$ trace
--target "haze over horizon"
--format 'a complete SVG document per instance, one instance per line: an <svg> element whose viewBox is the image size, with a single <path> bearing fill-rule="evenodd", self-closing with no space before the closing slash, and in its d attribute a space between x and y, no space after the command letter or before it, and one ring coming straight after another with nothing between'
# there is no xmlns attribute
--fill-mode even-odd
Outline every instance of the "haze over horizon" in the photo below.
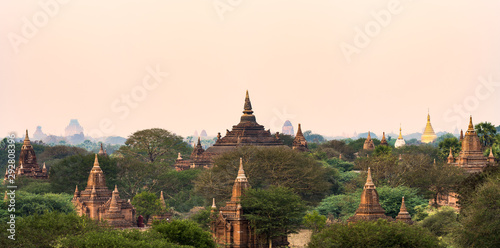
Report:
<svg viewBox="0 0 500 248"><path fill-rule="evenodd" d="M429 109L434 130L452 132L467 128L469 115L473 116L474 123L488 121L500 126L498 111L500 100L500 2L492 1L477 2L392 0L371 2L319 1L243 1L222 12L213 5L224 1L150 1L146 2L81 0L66 1L46 0L54 5L44 5L34 1L0 1L0 84L0 109L4 121L0 127L0 137L13 131L23 136L25 128L33 133L39 125L46 134L62 135L71 118L79 120L87 135L128 136L138 130L157 127L166 129L185 137L204 128L211 137L237 124L242 113L245 93L248 88L257 122L273 132L280 131L285 120L290 120L295 128L301 122L303 131L308 130L327 136L335 136L372 131L376 134L398 132L400 123L405 134L423 131Z"/></svg>

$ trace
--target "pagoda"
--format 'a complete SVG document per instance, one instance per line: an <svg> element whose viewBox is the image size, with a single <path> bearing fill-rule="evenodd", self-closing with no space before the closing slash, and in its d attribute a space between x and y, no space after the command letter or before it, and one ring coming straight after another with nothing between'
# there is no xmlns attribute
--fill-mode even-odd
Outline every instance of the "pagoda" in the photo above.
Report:
<svg viewBox="0 0 500 248"><path fill-rule="evenodd" d="M381 141L380 144L380 145L384 146L388 146L388 143L385 137L385 132L383 132L383 136Z"/></svg>
<svg viewBox="0 0 500 248"><path fill-rule="evenodd" d="M198 142L194 147L189 159L183 159L180 153L178 153L178 157L174 165L177 171L181 171L189 169L198 168L208 168L210 167L212 162L211 158L208 153L206 153L201 144L201 140L199 136L198 138Z"/></svg>
<svg viewBox="0 0 500 248"><path fill-rule="evenodd" d="M400 126L399 135L395 143L395 148L399 148L405 145L405 141L402 135L402 133L401 124Z"/></svg>
<svg viewBox="0 0 500 248"><path fill-rule="evenodd" d="M36 155L32 145L31 144L28 134L28 130L26 130L26 134L23 143L19 157L19 165L15 171L16 176L23 176L30 177L36 179L48 179L48 172L44 162L43 169L38 165ZM8 178L8 171L6 171L5 180L9 179Z"/></svg>
<svg viewBox="0 0 500 248"><path fill-rule="evenodd" d="M409 213L406 208L405 204L404 197L402 197L402 203L400 208L400 212L398 214L396 218L397 221L401 221L406 223L409 224L413 224L413 222Z"/></svg>
<svg viewBox="0 0 500 248"><path fill-rule="evenodd" d="M99 165L97 154L96 153L94 164L91 170L85 190L80 192L77 185L76 187L72 201L75 207L77 214L81 216L85 215L94 220L105 221L110 225L117 228L124 228L134 226L136 222L135 215L136 210L131 203L123 199L120 199L118 190L116 185L114 191L109 190L106 186L104 174Z"/></svg>
<svg viewBox="0 0 500 248"><path fill-rule="evenodd" d="M474 128L471 115L468 128L465 134L462 139L461 143L462 147L460 152L458 158L455 159L450 148L450 153L447 159L449 164L453 164L460 167L464 168L467 172L472 173L481 172L487 166L488 162L492 161L491 159L483 155L483 148L478 136Z"/></svg>
<svg viewBox="0 0 500 248"><path fill-rule="evenodd" d="M430 119L430 114L428 113L426 126L424 132L421 137L421 142L424 143L430 143L434 142L437 138L437 136L434 131L431 124Z"/></svg>
<svg viewBox="0 0 500 248"><path fill-rule="evenodd" d="M364 143L363 148L365 150L374 150L375 148L375 146L373 140L371 139L371 135L369 130L367 138Z"/></svg>
<svg viewBox="0 0 500 248"><path fill-rule="evenodd" d="M247 90L245 99L243 115L241 116L239 124L233 126L231 131L226 130L226 134L223 138L218 137L215 144L206 150L207 153L218 155L235 149L237 147L247 145L270 147L283 146L283 142L279 139L278 132L275 136L271 134L270 130L264 130L264 127L256 122L256 118L253 114L252 107L248 92Z"/></svg>
<svg viewBox="0 0 500 248"><path fill-rule="evenodd" d="M302 131L301 130L301 125L299 122L297 133L292 143L292 148L293 150L304 151L309 151L307 145L307 141L303 135Z"/></svg>
<svg viewBox="0 0 500 248"><path fill-rule="evenodd" d="M252 248L263 247L258 243L266 239L258 235L253 231L248 220L244 216L243 210L240 203L240 199L244 192L251 187L245 174L243 167L242 159L240 157L240 163L238 173L233 186L231 199L227 202L225 207L220 207L218 214L214 198L211 211L212 216L211 229L213 237L220 247L233 248ZM289 244L286 236L273 238L272 247L283 247ZM269 247L269 245L265 245L264 247Z"/></svg>
<svg viewBox="0 0 500 248"><path fill-rule="evenodd" d="M386 219L390 221L394 220L390 217L385 215L385 210L381 206L379 202L379 197L374 184L372 180L370 167L368 169L368 173L367 180L364 187L361 197L361 201L359 206L355 213L355 215L346 220L350 223L355 223L359 221L371 221L379 219Z"/></svg>

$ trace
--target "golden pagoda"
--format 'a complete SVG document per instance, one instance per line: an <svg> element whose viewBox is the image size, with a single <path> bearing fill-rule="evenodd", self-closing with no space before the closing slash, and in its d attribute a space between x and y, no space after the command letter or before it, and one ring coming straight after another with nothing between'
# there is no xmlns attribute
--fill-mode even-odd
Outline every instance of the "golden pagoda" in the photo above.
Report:
<svg viewBox="0 0 500 248"><path fill-rule="evenodd" d="M430 114L428 113L427 119L427 123L424 132L421 137L421 142L424 143L430 143L434 142L437 138L437 136L434 131L430 122Z"/></svg>

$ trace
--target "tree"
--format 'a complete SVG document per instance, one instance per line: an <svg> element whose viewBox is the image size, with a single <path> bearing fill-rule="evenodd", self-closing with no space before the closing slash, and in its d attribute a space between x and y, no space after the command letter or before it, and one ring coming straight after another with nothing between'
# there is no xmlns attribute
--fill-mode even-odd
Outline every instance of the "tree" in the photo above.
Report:
<svg viewBox="0 0 500 248"><path fill-rule="evenodd" d="M250 184L255 188L264 188L271 185L287 187L291 189L309 203L318 202L327 194L332 185L330 181L335 180L335 172L330 168L326 168L306 154L295 151L286 147L265 148L252 146L243 146L233 151L225 153L217 157L214 162L215 166L211 169L203 171L195 182L195 188L196 192L204 197L209 203L214 197L219 201L224 201L229 199L234 181L236 177L239 166L239 158L243 158L243 165Z"/></svg>
<svg viewBox="0 0 500 248"><path fill-rule="evenodd" d="M405 199L405 204L410 215L414 215L416 212L414 207L428 204L429 201L418 195L418 189L409 188L404 186L393 187L385 186L376 187L379 195L379 201L382 207L388 216L395 218L399 212L401 205L401 200L404 195ZM335 217L341 219L347 219L354 214L360 203L360 199L362 191L360 188L357 192L339 195L332 195L326 198L317 206L316 210L321 214L325 216L331 214Z"/></svg>
<svg viewBox="0 0 500 248"><path fill-rule="evenodd" d="M461 149L461 145L459 141L456 137L452 137L450 138L446 138L439 142L438 146L440 150L439 155L440 160L445 161L449 155L450 149L451 148L453 156L456 157L460 151Z"/></svg>
<svg viewBox="0 0 500 248"><path fill-rule="evenodd" d="M157 247L172 248L195 248L192 246L185 246L172 243L170 240L163 238L161 234L153 230L144 231L135 229L129 230L105 230L88 232L81 235L64 237L59 238L55 247L89 247L107 248L110 247L130 247L153 248Z"/></svg>
<svg viewBox="0 0 500 248"><path fill-rule="evenodd" d="M315 233L319 232L321 230L325 227L326 223L326 216L321 215L315 210L313 211L308 213L304 216L303 220L303 224L306 228L310 229Z"/></svg>
<svg viewBox="0 0 500 248"><path fill-rule="evenodd" d="M273 238L285 236L291 233L295 233L300 227L305 210L305 206L301 198L290 189L283 187L271 187L267 190L261 189L250 189L246 190L241 200L244 215L249 221L251 226L256 233L264 236L270 248L271 247Z"/></svg>
<svg viewBox="0 0 500 248"><path fill-rule="evenodd" d="M311 130L306 130L308 131L303 132L303 135L307 142L314 143L321 143L325 141L325 139L322 135L318 134L313 134Z"/></svg>
<svg viewBox="0 0 500 248"><path fill-rule="evenodd" d="M427 230L421 227L414 225L410 225L400 222L389 222L386 220L380 219L376 221L352 223L348 225L342 224L334 224L324 229L319 233L313 235L309 244L309 248L322 248L345 247L395 247L421 248L430 247L428 248L443 247L439 244L439 240Z"/></svg>
<svg viewBox="0 0 500 248"><path fill-rule="evenodd" d="M488 147L492 146L494 142L496 133L497 131L495 127L489 122L482 122L475 125L475 129L481 142L483 146Z"/></svg>
<svg viewBox="0 0 500 248"><path fill-rule="evenodd" d="M391 147L387 146L382 146L380 145L376 147L373 154L374 156L378 156L391 155L392 151Z"/></svg>
<svg viewBox="0 0 500 248"><path fill-rule="evenodd" d="M460 226L458 219L458 215L456 211L451 207L444 206L430 213L430 215L424 219L419 223L422 227L426 228L436 236L442 239L444 238L447 242L445 243L451 243L452 238L450 234L457 228Z"/></svg>
<svg viewBox="0 0 500 248"><path fill-rule="evenodd" d="M54 192L62 192L72 194L73 193L77 184L79 189L84 189L87 184L89 174L94 164L95 158L95 154L89 154L87 155L74 155L63 159L54 164L49 171L49 180L53 188ZM100 168L101 168L104 174L106 182L106 186L112 190L117 183L116 177L118 170L116 159L105 156L99 156L98 159Z"/></svg>
<svg viewBox="0 0 500 248"><path fill-rule="evenodd" d="M351 160L355 158L355 157L354 153L358 150L354 150L351 146L347 145L345 141L343 140L333 140L326 142L319 145L319 151L325 151L329 158L336 157L337 159L341 153L344 159L349 159Z"/></svg>
<svg viewBox="0 0 500 248"><path fill-rule="evenodd" d="M134 197L131 202L132 204L136 209L137 216L138 215L142 215L144 218L146 223L151 215L157 214L161 214L163 212L167 210L162 207L162 206L161 202L159 198L156 194L144 191L134 196Z"/></svg>
<svg viewBox="0 0 500 248"><path fill-rule="evenodd" d="M39 215L37 214L16 219L15 227L15 236L16 240L7 239L7 232L3 231L1 235L5 235L0 240L0 247L8 247L12 248L21 247L36 247L38 248L53 247L56 240L62 237L75 236L88 232L102 229L96 222L86 217L82 217L78 216L74 213L67 214L59 212L50 212ZM2 221L1 226L2 230L5 230L9 229L8 224Z"/></svg>
<svg viewBox="0 0 500 248"><path fill-rule="evenodd" d="M126 141L124 145L117 152L126 157L135 157L146 162L153 162L157 161L162 162L172 163L174 162L178 152L186 153L190 150L190 146L187 143L183 142L183 138L163 129L157 128L142 130L133 133Z"/></svg>
<svg viewBox="0 0 500 248"><path fill-rule="evenodd" d="M457 233L456 242L461 247L500 247L500 224L500 218L497 217L500 215L500 175L497 175L489 177L476 189L471 199L470 203L462 207L460 221L462 226Z"/></svg>
<svg viewBox="0 0 500 248"><path fill-rule="evenodd" d="M192 246L198 248L215 248L216 246L215 242L213 241L212 236L209 232L203 231L195 222L186 220L174 220L171 222L161 222L158 224L153 225L153 229L161 234L165 238L177 244L181 245L185 245Z"/></svg>
<svg viewBox="0 0 500 248"><path fill-rule="evenodd" d="M292 147L294 138L292 135L289 135L281 133L279 135L280 140L283 141L284 145L286 145L290 147Z"/></svg>

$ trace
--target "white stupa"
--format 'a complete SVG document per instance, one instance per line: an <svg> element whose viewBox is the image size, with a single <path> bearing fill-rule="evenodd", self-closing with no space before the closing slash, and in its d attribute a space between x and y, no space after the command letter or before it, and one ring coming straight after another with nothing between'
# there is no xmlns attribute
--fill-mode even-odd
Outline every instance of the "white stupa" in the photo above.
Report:
<svg viewBox="0 0 500 248"><path fill-rule="evenodd" d="M401 147L405 145L405 141L402 135L401 130L402 130L400 125L400 130L398 138L395 143L395 148L397 148Z"/></svg>

